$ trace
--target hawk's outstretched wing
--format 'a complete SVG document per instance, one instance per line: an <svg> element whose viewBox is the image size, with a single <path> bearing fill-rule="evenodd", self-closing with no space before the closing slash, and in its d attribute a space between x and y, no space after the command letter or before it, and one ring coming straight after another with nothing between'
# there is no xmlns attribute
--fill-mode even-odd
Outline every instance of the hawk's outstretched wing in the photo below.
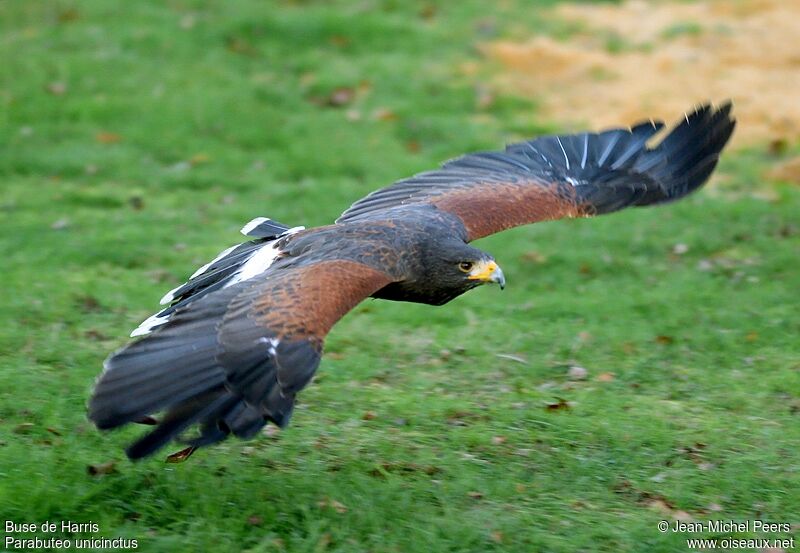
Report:
<svg viewBox="0 0 800 553"><path fill-rule="evenodd" d="M352 205L336 222L345 222L363 219L380 219L386 210L403 205L431 205L457 216L464 224L471 241L515 226L547 220L609 213L630 206L643 206L671 201L690 193L705 182L715 167L720 153L733 131L735 123L730 117L731 103L726 103L716 109L709 105L701 106L688 116L654 147L646 144L664 125L658 121L636 125L631 129L614 129L595 134L591 133L561 136L548 136L508 146L503 152L488 152L469 154L445 163L440 169L419 174L374 192Z"/></svg>
<svg viewBox="0 0 800 553"><path fill-rule="evenodd" d="M165 323L145 338L130 344L107 359L89 406L89 417L100 428L113 428L129 422L147 420L150 414L164 410L167 414L155 429L127 449L130 458L147 456L197 422L201 425L200 435L186 442L193 447L219 441L231 433L240 437L252 437L268 420L285 427L292 412L295 394L309 382L319 364L323 340L334 323L361 301L392 281L385 273L358 262L339 259L303 264L270 272L269 277L247 280L216 291L176 309Z"/></svg>

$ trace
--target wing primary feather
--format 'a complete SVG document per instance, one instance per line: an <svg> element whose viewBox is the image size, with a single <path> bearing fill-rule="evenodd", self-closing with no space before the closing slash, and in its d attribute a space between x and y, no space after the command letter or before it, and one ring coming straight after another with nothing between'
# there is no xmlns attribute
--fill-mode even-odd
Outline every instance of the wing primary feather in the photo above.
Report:
<svg viewBox="0 0 800 553"><path fill-rule="evenodd" d="M583 136L583 153L581 161L581 169L585 169L586 164L588 155L589 134L588 133Z"/></svg>
<svg viewBox="0 0 800 553"><path fill-rule="evenodd" d="M598 159L597 164L599 167L603 167L608 157L611 153L614 148L622 135L621 133L611 131L613 132L603 152Z"/></svg>
<svg viewBox="0 0 800 553"><path fill-rule="evenodd" d="M557 136L556 139L561 150L563 154L565 161L566 170L569 171L570 169L570 163L569 158L566 152L563 144L560 137Z"/></svg>

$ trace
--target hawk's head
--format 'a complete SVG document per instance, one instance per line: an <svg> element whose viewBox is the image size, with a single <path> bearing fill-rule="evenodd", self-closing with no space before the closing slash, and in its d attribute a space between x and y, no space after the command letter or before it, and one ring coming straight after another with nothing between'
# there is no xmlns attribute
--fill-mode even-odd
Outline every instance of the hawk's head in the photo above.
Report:
<svg viewBox="0 0 800 553"><path fill-rule="evenodd" d="M373 297L398 301L405 301L437 305L441 305L482 284L495 283L504 289L505 281L503 272L492 256L461 241L433 239L425 242L423 246L416 250L408 275L404 280L392 283L375 293Z"/></svg>
<svg viewBox="0 0 800 553"><path fill-rule="evenodd" d="M492 256L463 242L445 241L434 241L423 253L418 273L408 282L408 287L415 292L416 302L425 297L424 303L441 305L482 284L495 283L504 289L505 283L503 272Z"/></svg>

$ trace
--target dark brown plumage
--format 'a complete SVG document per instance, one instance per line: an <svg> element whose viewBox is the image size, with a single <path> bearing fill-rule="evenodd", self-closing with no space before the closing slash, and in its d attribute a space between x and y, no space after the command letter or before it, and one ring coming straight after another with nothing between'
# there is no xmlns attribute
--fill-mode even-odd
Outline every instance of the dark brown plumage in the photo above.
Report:
<svg viewBox="0 0 800 553"><path fill-rule="evenodd" d="M470 154L444 164L440 169L402 180L356 202L332 225L307 230L287 227L265 218L255 219L241 231L253 239L225 251L161 300L168 306L145 322L132 335L145 335L108 358L89 405L89 416L99 428L112 428L131 422L153 423L152 413L165 413L154 429L126 450L131 458L145 457L176 437L190 446L177 456L185 459L196 447L220 441L230 434L249 439L268 421L284 427L290 419L296 393L308 384L319 364L325 335L343 315L367 297L441 305L482 283L505 284L503 274L492 257L467 243L514 226L553 219L603 214L631 206L651 205L675 200L699 188L709 177L735 126L727 103L716 109L707 104L692 112L656 146L646 145L664 125L652 122L595 134L544 137L506 147L505 151ZM192 437L181 438L189 427L199 423L199 432Z"/></svg>

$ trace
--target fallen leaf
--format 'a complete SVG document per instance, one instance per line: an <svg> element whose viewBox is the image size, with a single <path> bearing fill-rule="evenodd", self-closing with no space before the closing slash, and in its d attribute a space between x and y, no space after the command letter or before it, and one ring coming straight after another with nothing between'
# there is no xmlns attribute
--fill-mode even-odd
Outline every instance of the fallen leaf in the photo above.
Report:
<svg viewBox="0 0 800 553"><path fill-rule="evenodd" d="M546 409L551 411L562 410L567 410L571 408L571 403L559 397L557 402L552 402L546 403Z"/></svg>
<svg viewBox="0 0 800 553"><path fill-rule="evenodd" d="M499 445L503 444L507 442L507 438L503 436L493 436L491 439L491 443L495 445Z"/></svg>
<svg viewBox="0 0 800 553"><path fill-rule="evenodd" d="M231 52L246 56L255 56L257 52L256 48L249 42L243 38L230 36L226 38L226 48Z"/></svg>
<svg viewBox="0 0 800 553"><path fill-rule="evenodd" d="M340 107L351 103L355 98L355 90L349 87L339 87L331 92L326 101L327 105L334 107Z"/></svg>
<svg viewBox="0 0 800 553"><path fill-rule="evenodd" d="M711 271L714 267L714 262L708 259L702 259L698 261L696 266L697 270L704 272Z"/></svg>
<svg viewBox="0 0 800 553"><path fill-rule="evenodd" d="M523 364L527 364L528 362L526 358L520 355L512 354L496 354L496 357L513 361Z"/></svg>
<svg viewBox="0 0 800 553"><path fill-rule="evenodd" d="M770 154L774 156L778 156L783 155L786 151L788 147L788 142L785 137L779 137L773 139L769 141L767 149Z"/></svg>
<svg viewBox="0 0 800 553"><path fill-rule="evenodd" d="M190 446L172 454L168 455L165 461L166 463L175 464L185 462L194 452L197 448Z"/></svg>
<svg viewBox="0 0 800 553"><path fill-rule="evenodd" d="M628 494L633 490L633 486L629 480L621 480L623 481L616 482L613 487L613 492L620 494Z"/></svg>
<svg viewBox="0 0 800 553"><path fill-rule="evenodd" d="M536 264L544 264L547 260L547 256L544 255L537 251L529 251L522 254L522 260L528 262Z"/></svg>
<svg viewBox="0 0 800 553"><path fill-rule="evenodd" d="M329 39L330 44L336 47L342 48L348 46L351 42L349 38L345 36L341 35L332 35Z"/></svg>
<svg viewBox="0 0 800 553"><path fill-rule="evenodd" d="M448 423L454 426L467 426L469 421L485 420L489 417L484 414L460 410L448 413L447 418Z"/></svg>
<svg viewBox="0 0 800 553"><path fill-rule="evenodd" d="M614 380L616 375L612 372L604 372L599 374L596 378L597 381L602 382L610 382Z"/></svg>
<svg viewBox="0 0 800 553"><path fill-rule="evenodd" d="M471 498L477 500L483 499L484 498L484 494L480 492L476 491L471 491L466 495Z"/></svg>
<svg viewBox="0 0 800 553"><path fill-rule="evenodd" d="M675 520L688 521L692 520L692 516L687 512L682 510L676 509L674 504L670 501L662 496L648 496L646 493L643 503L650 508L658 511L665 515L669 516Z"/></svg>
<svg viewBox="0 0 800 553"><path fill-rule="evenodd" d="M273 424L268 424L263 427L262 434L268 437L275 437L279 435L281 431L279 427Z"/></svg>
<svg viewBox="0 0 800 553"><path fill-rule="evenodd" d="M705 443L699 442L695 442L694 444L687 446L683 446L678 449L679 453L686 458L693 461L697 464L704 462L703 457L704 451L707 447Z"/></svg>
<svg viewBox="0 0 800 553"><path fill-rule="evenodd" d="M133 196L129 198L128 202L131 208L136 211L141 211L144 207L144 199L140 196Z"/></svg>
<svg viewBox="0 0 800 553"><path fill-rule="evenodd" d="M580 366L575 365L570 367L567 373L568 378L574 381L581 380L585 380L588 376L588 370Z"/></svg>
<svg viewBox="0 0 800 553"><path fill-rule="evenodd" d="M420 465L415 463L403 462L383 462L378 466L369 471L370 476L377 477L384 477L388 474L396 473L397 474L405 474L422 473L431 476L440 473L442 468L432 465Z"/></svg>
<svg viewBox="0 0 800 553"><path fill-rule="evenodd" d="M107 461L107 462L96 464L92 464L87 466L87 471L89 475L95 476L111 474L116 472L116 461Z"/></svg>
<svg viewBox="0 0 800 553"><path fill-rule="evenodd" d="M504 539L504 535L502 532L498 531L494 531L490 534L492 541L499 544L503 543Z"/></svg>
<svg viewBox="0 0 800 553"><path fill-rule="evenodd" d="M365 411L362 416L362 420L374 420L377 416L377 414L373 411Z"/></svg>
<svg viewBox="0 0 800 553"><path fill-rule="evenodd" d="M63 82L58 81L56 82L52 82L48 84L46 88L49 93L55 96L60 96L65 94L67 90L67 85Z"/></svg>
<svg viewBox="0 0 800 553"><path fill-rule="evenodd" d="M16 434L29 434L35 425L29 422L21 423L14 427L15 428L11 431Z"/></svg>
<svg viewBox="0 0 800 553"><path fill-rule="evenodd" d="M344 514L348 509L345 505L340 502L330 498L325 497L316 504L322 509L327 508L331 508L340 514Z"/></svg>
<svg viewBox="0 0 800 553"><path fill-rule="evenodd" d="M89 313L102 311L102 307L98 299L91 295L87 294L77 297L75 301L78 307L83 313Z"/></svg>
<svg viewBox="0 0 800 553"><path fill-rule="evenodd" d="M84 332L84 337L90 340L98 341L107 340L109 337L100 331L96 329L89 329Z"/></svg>
<svg viewBox="0 0 800 553"><path fill-rule="evenodd" d="M74 8L68 8L59 12L57 16L59 23L65 23L72 22L79 19L80 15L78 11Z"/></svg>
<svg viewBox="0 0 800 553"><path fill-rule="evenodd" d="M170 272L163 269L155 269L146 273L148 277L152 282L156 283L173 282L173 277Z"/></svg>
<svg viewBox="0 0 800 553"><path fill-rule="evenodd" d="M195 26L196 22L196 17L192 14L187 14L180 18L179 25L181 29L187 30L191 29Z"/></svg>
<svg viewBox="0 0 800 553"><path fill-rule="evenodd" d="M495 95L491 89L487 86L483 85L478 85L475 90L476 96L476 104L477 108L481 109L485 109L490 108L494 104L495 100Z"/></svg>
<svg viewBox="0 0 800 553"><path fill-rule="evenodd" d="M427 4L421 8L419 12L419 16L424 19L428 20L432 18L436 15L436 6L432 4Z"/></svg>
<svg viewBox="0 0 800 553"><path fill-rule="evenodd" d="M70 226L70 221L66 218L62 218L57 220L50 225L50 228L54 230L64 230Z"/></svg>
<svg viewBox="0 0 800 553"><path fill-rule="evenodd" d="M189 163L193 166L195 166L207 163L211 160L208 154L202 153L196 153L189 159Z"/></svg>
<svg viewBox="0 0 800 553"><path fill-rule="evenodd" d="M105 131L99 131L95 136L96 141L102 144L114 144L120 142L122 138L119 134L111 132Z"/></svg>
<svg viewBox="0 0 800 553"><path fill-rule="evenodd" d="M656 342L662 345L669 345L673 343L674 343L674 339L672 336L664 335L658 335L655 339Z"/></svg>
<svg viewBox="0 0 800 553"><path fill-rule="evenodd" d="M379 121L393 121L398 119L398 116L391 110L387 108L378 108L373 111L372 116L373 119Z"/></svg>
<svg viewBox="0 0 800 553"><path fill-rule="evenodd" d="M637 348L635 344L631 342L626 342L622 343L621 348L625 354L631 355L636 353L637 352Z"/></svg>

